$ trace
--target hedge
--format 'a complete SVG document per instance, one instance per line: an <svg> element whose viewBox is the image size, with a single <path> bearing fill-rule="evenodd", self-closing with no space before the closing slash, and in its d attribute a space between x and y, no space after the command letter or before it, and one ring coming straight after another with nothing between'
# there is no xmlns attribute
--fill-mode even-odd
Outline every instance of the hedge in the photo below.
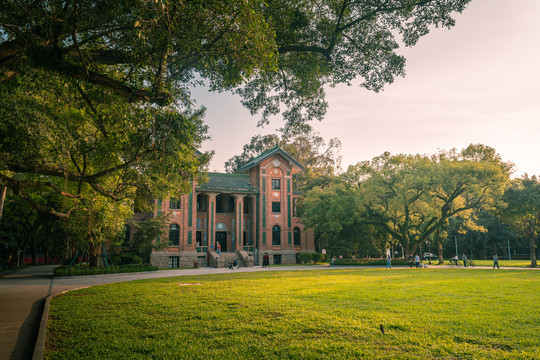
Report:
<svg viewBox="0 0 540 360"><path fill-rule="evenodd" d="M67 276L90 275L106 274L135 272L156 271L160 269L157 267L145 264L130 264L128 265L103 267L99 267L91 268L87 266L83 266L77 269L77 267L73 266L68 270L67 267L63 266L59 267L54 270L54 276Z"/></svg>

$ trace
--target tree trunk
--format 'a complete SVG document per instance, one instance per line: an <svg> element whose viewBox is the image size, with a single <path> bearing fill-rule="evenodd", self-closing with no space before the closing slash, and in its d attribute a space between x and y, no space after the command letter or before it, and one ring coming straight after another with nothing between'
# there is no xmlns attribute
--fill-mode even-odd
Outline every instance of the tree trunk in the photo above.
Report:
<svg viewBox="0 0 540 360"><path fill-rule="evenodd" d="M0 190L0 224L2 220L3 209L4 207L4 203L7 191L7 187L2 187Z"/></svg>
<svg viewBox="0 0 540 360"><path fill-rule="evenodd" d="M97 267L98 265L98 259L100 251L100 247L99 245L91 244L88 246L90 247L89 252L89 263L90 267Z"/></svg>
<svg viewBox="0 0 540 360"><path fill-rule="evenodd" d="M536 249L535 238L533 235L530 240L530 250L531 266L532 268L536 268L537 266Z"/></svg>
<svg viewBox="0 0 540 360"><path fill-rule="evenodd" d="M440 242L439 242L437 244L437 250L438 260L439 264L444 264L443 251L442 247L442 243Z"/></svg>

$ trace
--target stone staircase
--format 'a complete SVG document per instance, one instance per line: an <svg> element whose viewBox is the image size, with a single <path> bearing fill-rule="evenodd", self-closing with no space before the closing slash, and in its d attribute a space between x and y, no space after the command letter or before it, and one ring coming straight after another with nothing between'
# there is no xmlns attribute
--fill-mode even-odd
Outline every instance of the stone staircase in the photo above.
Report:
<svg viewBox="0 0 540 360"><path fill-rule="evenodd" d="M210 262L209 267L224 268L229 267L229 263L231 263L235 260L238 260L239 267L253 267L253 256L249 255L246 251L232 252L221 252L220 257L214 250L209 253L210 257Z"/></svg>

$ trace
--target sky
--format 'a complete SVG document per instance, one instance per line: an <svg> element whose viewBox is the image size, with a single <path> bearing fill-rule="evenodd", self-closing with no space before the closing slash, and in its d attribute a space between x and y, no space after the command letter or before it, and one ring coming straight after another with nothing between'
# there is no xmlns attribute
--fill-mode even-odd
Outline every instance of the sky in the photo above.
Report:
<svg viewBox="0 0 540 360"><path fill-rule="evenodd" d="M341 142L342 169L361 161L370 160L386 151L396 154L434 154L441 150L462 149L471 144L482 144L494 147L504 160L515 164L515 176L540 174L540 46L540 26L536 23L540 12L540 0L473 0L463 13L455 15L456 25L450 29L434 29L413 47L398 50L407 58L406 76L385 87L384 92L374 93L354 85L327 89L328 112L322 122L312 122L314 129L326 140L337 137ZM200 87L192 93L199 103L207 108L205 119L211 139L203 144L202 151L214 150L215 154L209 167L210 171L224 171L224 163L234 155L238 155L254 135L273 133L282 126L281 118L276 117L263 129L257 127L258 115L252 116L240 103L240 98L229 93L211 93Z"/></svg>

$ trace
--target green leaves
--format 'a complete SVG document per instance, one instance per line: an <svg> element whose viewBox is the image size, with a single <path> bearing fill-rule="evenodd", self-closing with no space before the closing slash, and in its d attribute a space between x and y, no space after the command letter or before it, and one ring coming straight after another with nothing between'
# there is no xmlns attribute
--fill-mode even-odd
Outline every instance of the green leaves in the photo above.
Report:
<svg viewBox="0 0 540 360"><path fill-rule="evenodd" d="M449 218L457 216L463 218L469 229L483 230L475 221L474 211L480 209L492 209L500 199L508 183L510 165L502 162L494 149L481 145L471 146L460 153L452 152L442 152L435 156L413 155L392 155L386 152L370 161L363 162L349 168L340 178L342 183L325 189L316 189L308 193L304 202L304 223L314 228L316 233L333 232L336 239L345 236L343 230L353 225L370 231L375 238L385 240L381 243L382 249L394 240L404 247L407 256L409 251L413 252L432 235L442 230ZM356 241L359 241L368 234L360 235L360 231L356 229Z"/></svg>

